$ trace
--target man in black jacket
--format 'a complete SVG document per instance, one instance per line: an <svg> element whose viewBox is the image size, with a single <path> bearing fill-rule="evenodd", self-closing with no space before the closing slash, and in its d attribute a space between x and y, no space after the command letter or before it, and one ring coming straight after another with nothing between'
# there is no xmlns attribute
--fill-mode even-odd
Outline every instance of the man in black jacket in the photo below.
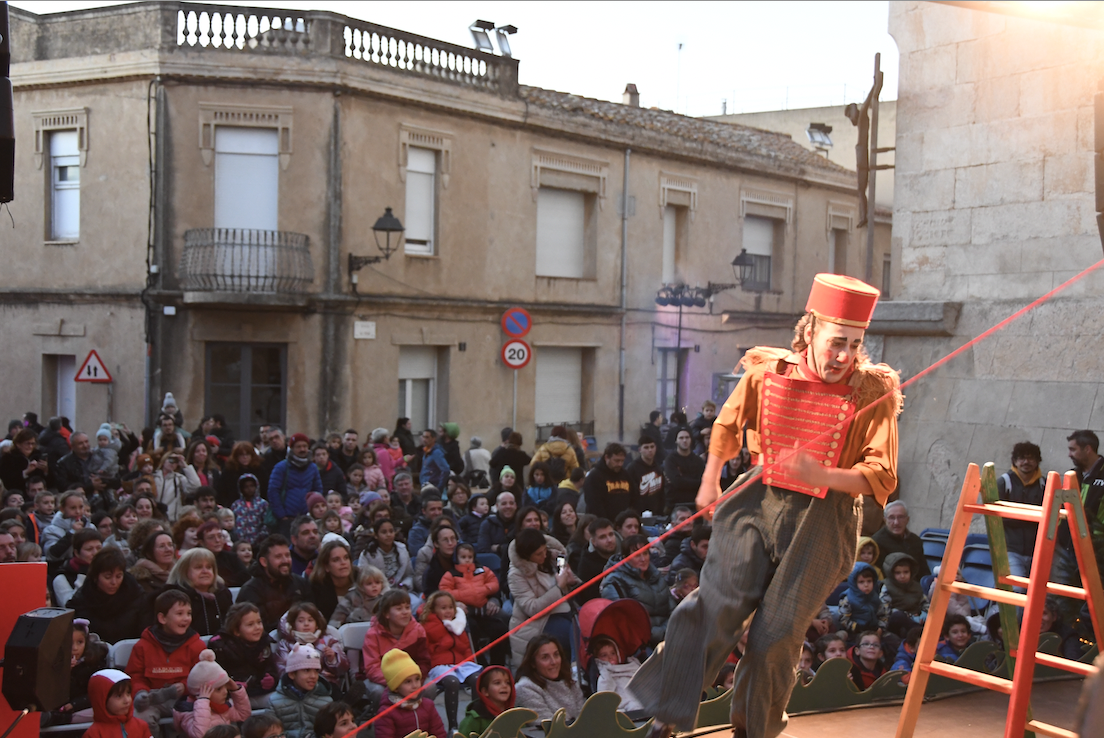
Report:
<svg viewBox="0 0 1104 738"><path fill-rule="evenodd" d="M640 456L629 464L627 471L631 478L632 484L639 496L638 504L645 510L654 511L657 515L665 510L664 477L662 466L658 458L658 445L653 438L647 435L641 435L638 441Z"/></svg>
<svg viewBox="0 0 1104 738"><path fill-rule="evenodd" d="M268 439L268 448L263 455L262 460L262 469L265 479L271 478L272 471L276 464L286 459L287 455L287 448L286 437L283 431L278 428L271 428Z"/></svg>
<svg viewBox="0 0 1104 738"><path fill-rule="evenodd" d="M705 462L698 456L692 453L691 431L684 427L677 430L675 453L669 454L664 461L664 473L666 481L666 513L678 504L694 505L705 468Z"/></svg>
<svg viewBox="0 0 1104 738"><path fill-rule="evenodd" d="M311 589L305 578L291 574L292 559L288 540L279 534L273 534L265 538L259 545L257 562L252 566L252 576L241 588L237 601L254 603L260 611L265 630L270 631L277 628L280 618L294 602L311 600Z"/></svg>
<svg viewBox="0 0 1104 738"><path fill-rule="evenodd" d="M591 536L590 544L580 557L577 574L584 583L601 574L611 556L619 552L620 546L613 524L609 519L598 517L587 526ZM575 600L579 606L599 596L601 579L588 587L575 590Z"/></svg>
<svg viewBox="0 0 1104 738"><path fill-rule="evenodd" d="M663 448L663 436L661 428L664 421L662 413L658 411L652 411L649 416L649 422L642 425L640 433L642 437L647 436L654 442L657 448L656 455L656 463L662 464L667 451Z"/></svg>
<svg viewBox="0 0 1104 738"><path fill-rule="evenodd" d="M1012 468L997 479L998 492L1001 500L1038 506L1042 504L1045 482L1039 468L1041 461L1041 449L1035 444L1028 442L1014 444L1011 456ZM1011 575L1029 577L1038 527L1037 523L1004 519L1004 525Z"/></svg>
<svg viewBox="0 0 1104 738"><path fill-rule="evenodd" d="M587 513L609 520L615 519L623 510L631 508L636 509L639 493L632 483L632 479L625 468L626 449L620 444L615 442L607 445L604 451L603 456L584 480L583 491Z"/></svg>

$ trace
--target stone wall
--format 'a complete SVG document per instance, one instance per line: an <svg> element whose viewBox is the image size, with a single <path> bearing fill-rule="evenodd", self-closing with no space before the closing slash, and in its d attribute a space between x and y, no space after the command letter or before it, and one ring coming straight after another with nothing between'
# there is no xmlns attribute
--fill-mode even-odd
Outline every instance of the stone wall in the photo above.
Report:
<svg viewBox="0 0 1104 738"><path fill-rule="evenodd" d="M1101 259L1101 243L1095 222L1093 164L1093 97L1104 74L1104 33L932 3L891 3L889 28L900 50L893 252L901 268L901 300L962 302L962 311L949 336L887 335L884 355L907 379ZM966 464L993 461L1006 470L1012 443L1027 439L1042 446L1044 469L1067 470L1066 437L1075 428L1104 429L1104 354L1101 336L1104 274L1097 271L910 387L901 426L901 494L913 507L913 527L948 525Z"/></svg>

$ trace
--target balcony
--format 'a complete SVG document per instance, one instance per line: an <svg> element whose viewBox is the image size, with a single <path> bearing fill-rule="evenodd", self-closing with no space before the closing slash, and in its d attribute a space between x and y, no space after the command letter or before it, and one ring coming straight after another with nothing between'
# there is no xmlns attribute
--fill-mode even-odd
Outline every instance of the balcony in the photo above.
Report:
<svg viewBox="0 0 1104 738"><path fill-rule="evenodd" d="M305 235L291 232L224 228L204 228L185 231L179 274L185 303L263 306L297 306L306 304L308 287L314 279L314 270L309 248L309 238Z"/></svg>

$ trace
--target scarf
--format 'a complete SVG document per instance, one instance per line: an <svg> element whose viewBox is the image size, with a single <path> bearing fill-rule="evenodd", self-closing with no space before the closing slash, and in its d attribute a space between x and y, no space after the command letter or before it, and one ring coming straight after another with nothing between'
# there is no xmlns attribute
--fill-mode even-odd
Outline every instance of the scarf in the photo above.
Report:
<svg viewBox="0 0 1104 738"><path fill-rule="evenodd" d="M135 567L148 575L152 579L156 580L162 584L166 584L169 573L169 571L163 569L154 562L143 558L136 562Z"/></svg>
<svg viewBox="0 0 1104 738"><path fill-rule="evenodd" d="M921 612L924 594L920 583L912 579L902 585L889 573L883 583L891 597L892 606L907 613L916 614Z"/></svg>
<svg viewBox="0 0 1104 738"><path fill-rule="evenodd" d="M411 699L403 697L395 692L390 692L390 697L392 704L398 703L401 709L416 711L420 705L423 698L419 697Z"/></svg>
<svg viewBox="0 0 1104 738"><path fill-rule="evenodd" d="M150 626L149 630L151 634L159 643L167 654L171 654L196 635L196 631L189 627L184 633L179 635L170 633L163 628L160 624Z"/></svg>
<svg viewBox="0 0 1104 738"><path fill-rule="evenodd" d="M479 698L479 704L477 708L481 707L485 712L487 717L492 718L496 717L507 709L511 709L515 706L516 696L513 679L509 672L505 667L492 665L484 669L480 674L478 678L477 685L482 686L483 680L496 670L502 670L507 674L511 687L511 692L507 704L501 707L498 706L484 695L477 687L476 693Z"/></svg>
<svg viewBox="0 0 1104 738"><path fill-rule="evenodd" d="M312 632L304 632L292 630L292 634L296 642L300 644L312 644L316 642L321 635L321 631L317 630Z"/></svg>
<svg viewBox="0 0 1104 738"><path fill-rule="evenodd" d="M311 463L311 459L309 456L299 457L289 451L286 458L290 466L292 466L298 469L304 469Z"/></svg>
<svg viewBox="0 0 1104 738"><path fill-rule="evenodd" d="M68 562L71 569L79 574L87 574L89 568L89 564L75 556Z"/></svg>

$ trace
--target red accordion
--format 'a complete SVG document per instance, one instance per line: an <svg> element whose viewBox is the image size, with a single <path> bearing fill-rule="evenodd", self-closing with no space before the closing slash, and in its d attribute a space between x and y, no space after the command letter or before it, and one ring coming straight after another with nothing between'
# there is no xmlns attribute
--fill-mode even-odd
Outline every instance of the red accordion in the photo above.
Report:
<svg viewBox="0 0 1104 738"><path fill-rule="evenodd" d="M766 372L761 397L760 426L762 461L764 469L763 482L768 485L821 498L827 495L828 487L812 487L801 480L787 475L778 462L794 452L795 447L808 453L818 462L827 467L836 467L855 411L851 387L845 383L832 384L795 378Z"/></svg>

